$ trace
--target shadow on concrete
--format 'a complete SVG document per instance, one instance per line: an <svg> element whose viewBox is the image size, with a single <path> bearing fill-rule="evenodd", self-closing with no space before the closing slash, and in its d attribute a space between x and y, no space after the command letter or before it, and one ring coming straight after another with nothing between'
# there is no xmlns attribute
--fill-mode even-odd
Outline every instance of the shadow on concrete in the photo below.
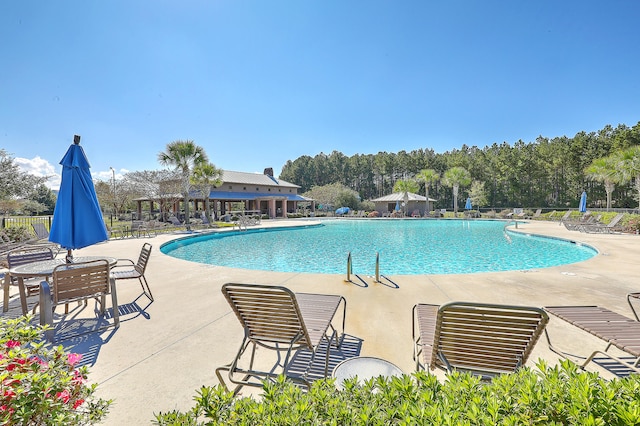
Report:
<svg viewBox="0 0 640 426"><path fill-rule="evenodd" d="M326 340L320 345L312 364L311 361L311 351L304 349L300 350L293 356L288 369L288 375L301 377L308 368L308 374L307 378L309 382L324 378L325 364L325 357L327 346ZM339 349L332 345L330 349L328 375L331 376L333 370L337 364L347 359L359 356L361 352L363 340L357 337L351 335L345 334Z"/></svg>

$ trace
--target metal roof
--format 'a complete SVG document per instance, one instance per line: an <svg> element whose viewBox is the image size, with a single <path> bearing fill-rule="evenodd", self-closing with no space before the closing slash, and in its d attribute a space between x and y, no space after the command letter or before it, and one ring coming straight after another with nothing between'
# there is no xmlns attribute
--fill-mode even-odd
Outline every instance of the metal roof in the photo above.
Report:
<svg viewBox="0 0 640 426"><path fill-rule="evenodd" d="M311 200L298 194L294 194L258 192L243 192L221 191L211 191L209 197L210 199L225 200L237 200L242 201L246 200L267 199L283 199L285 198L289 201L311 201Z"/></svg>
<svg viewBox="0 0 640 426"><path fill-rule="evenodd" d="M257 173L252 173L223 170L221 178L224 184L234 183L238 184L259 185L284 187L300 188L300 186L276 178L268 175Z"/></svg>
<svg viewBox="0 0 640 426"><path fill-rule="evenodd" d="M394 193L372 200L374 202L395 202L400 201L400 202L404 201L404 192L397 192L399 193ZM426 202L426 197L414 193L408 192L408 201L419 201ZM431 198L428 200L433 202L438 201Z"/></svg>

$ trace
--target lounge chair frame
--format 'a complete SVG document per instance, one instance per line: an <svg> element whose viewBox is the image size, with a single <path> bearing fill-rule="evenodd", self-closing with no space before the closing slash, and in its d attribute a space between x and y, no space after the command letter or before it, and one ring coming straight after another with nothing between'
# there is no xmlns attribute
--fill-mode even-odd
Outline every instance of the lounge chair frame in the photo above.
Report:
<svg viewBox="0 0 640 426"><path fill-rule="evenodd" d="M595 223L585 224L578 229L582 232L591 233L608 233L608 234L616 232L619 223L625 214L619 213L607 224Z"/></svg>
<svg viewBox="0 0 640 426"><path fill-rule="evenodd" d="M413 359L416 363L416 370L424 369L428 366L432 369L439 368L448 372L456 370L467 371L484 378L514 371L524 365L548 321L548 316L541 308L519 306L457 302L453 302L442 305L418 304L413 307L413 320L412 324L414 347Z"/></svg>
<svg viewBox="0 0 640 426"><path fill-rule="evenodd" d="M36 236L36 239L27 243L37 245L44 245L51 248L54 253L54 256L57 256L61 249L61 245L49 241L49 236L50 234L46 227L44 223L38 222L32 222L32 227Z"/></svg>
<svg viewBox="0 0 640 426"><path fill-rule="evenodd" d="M308 374L319 348L324 341L327 345L325 357L324 376L328 377L329 356L332 343L339 349L343 339L346 314L346 301L343 296L305 293L294 293L285 287L255 284L228 283L222 286L222 292L243 327L244 336L237 354L231 363L216 369L216 374L221 384L226 385L221 373L227 371L227 380L238 386L233 390L235 394L244 386L262 387L264 380L272 379L280 374L284 374L294 382L309 387ZM311 353L311 359L301 378L288 373L293 354L301 349L308 349ZM276 364L268 372L254 368L256 351L258 347L274 350L277 355ZM332 323L341 304L342 308L341 330L336 329ZM248 366L244 366L248 357Z"/></svg>
<svg viewBox="0 0 640 426"><path fill-rule="evenodd" d="M553 344L546 329L545 334L550 350L564 358L571 359L579 364L584 369L598 354L613 360L630 369L640 373L640 322L605 308L597 306L549 306L544 308L549 313L607 342L606 347L602 350L595 350L580 364L578 356L570 354L560 349ZM613 346L635 357L633 361L626 361L608 352Z"/></svg>

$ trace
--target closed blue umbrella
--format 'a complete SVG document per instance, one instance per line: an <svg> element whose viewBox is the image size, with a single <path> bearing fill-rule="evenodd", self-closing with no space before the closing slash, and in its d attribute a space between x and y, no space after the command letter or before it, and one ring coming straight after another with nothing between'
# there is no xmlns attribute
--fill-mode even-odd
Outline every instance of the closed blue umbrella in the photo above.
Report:
<svg viewBox="0 0 640 426"><path fill-rule="evenodd" d="M400 210L400 205L398 200L396 203L395 210L398 211Z"/></svg>
<svg viewBox="0 0 640 426"><path fill-rule="evenodd" d="M580 199L579 208L579 212L584 213L585 213L587 209L586 207L587 195L586 191L583 191L583 192Z"/></svg>
<svg viewBox="0 0 640 426"><path fill-rule="evenodd" d="M467 210L471 210L472 208L472 202L469 196L466 201L465 208Z"/></svg>
<svg viewBox="0 0 640 426"><path fill-rule="evenodd" d="M80 136L75 135L74 141L60 162L63 167L61 183L56 203L49 237L49 241L57 243L68 250L67 260L70 261L72 254L71 250L85 247L108 239L106 228L102 215L89 169L89 163L80 144Z"/></svg>

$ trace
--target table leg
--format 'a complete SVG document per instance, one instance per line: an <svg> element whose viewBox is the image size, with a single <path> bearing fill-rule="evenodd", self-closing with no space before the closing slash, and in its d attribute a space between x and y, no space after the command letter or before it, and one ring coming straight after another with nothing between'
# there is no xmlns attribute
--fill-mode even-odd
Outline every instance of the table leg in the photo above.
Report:
<svg viewBox="0 0 640 426"><path fill-rule="evenodd" d="M3 282L3 291L4 295L3 304L3 312L7 312L9 308L9 297L11 281L10 273L7 271L5 274Z"/></svg>
<svg viewBox="0 0 640 426"><path fill-rule="evenodd" d="M22 277L18 277L18 281L20 296L21 304L23 315L26 315L28 311L27 306L27 299L26 290L24 284L24 278Z"/></svg>

